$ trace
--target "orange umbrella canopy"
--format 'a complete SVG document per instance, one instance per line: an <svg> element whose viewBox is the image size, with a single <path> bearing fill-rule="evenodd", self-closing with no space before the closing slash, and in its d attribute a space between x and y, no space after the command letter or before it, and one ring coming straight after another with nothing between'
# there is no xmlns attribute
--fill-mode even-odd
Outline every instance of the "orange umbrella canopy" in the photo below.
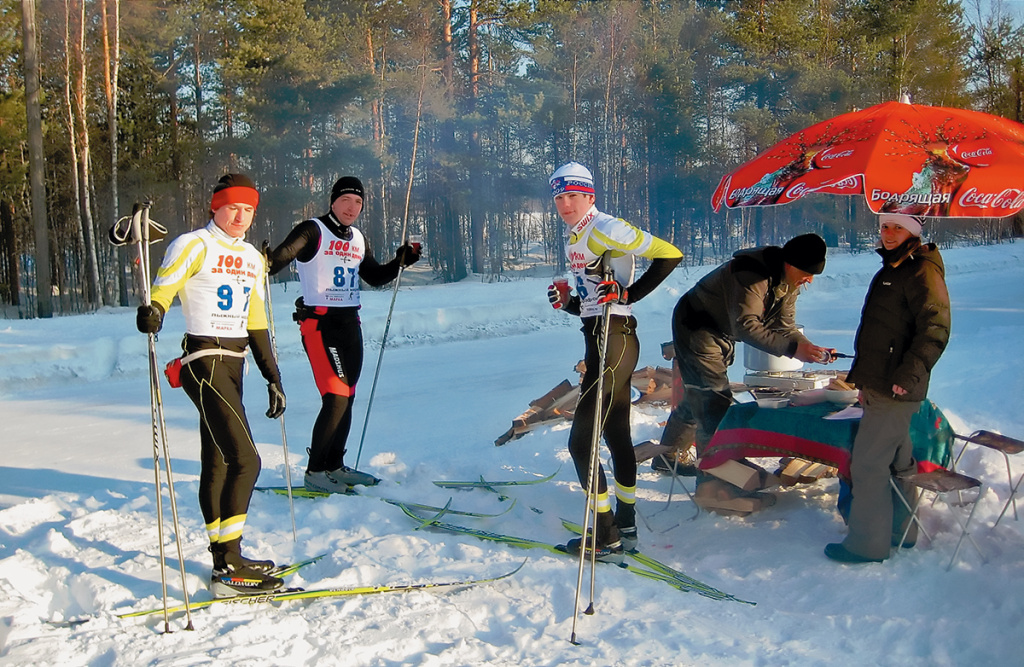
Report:
<svg viewBox="0 0 1024 667"><path fill-rule="evenodd" d="M888 102L826 120L792 135L724 176L712 197L713 209L777 205L792 202L810 193L863 194L874 213L890 212L933 217L1006 217L1024 209L1024 125L1007 119L975 111L897 102Z"/></svg>

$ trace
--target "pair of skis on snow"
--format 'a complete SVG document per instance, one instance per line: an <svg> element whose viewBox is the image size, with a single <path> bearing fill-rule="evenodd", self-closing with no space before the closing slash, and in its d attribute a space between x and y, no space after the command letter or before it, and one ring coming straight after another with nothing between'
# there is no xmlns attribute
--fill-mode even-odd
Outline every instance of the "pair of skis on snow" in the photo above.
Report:
<svg viewBox="0 0 1024 667"><path fill-rule="evenodd" d="M189 602L188 609L199 609L218 604L258 605L296 600L341 597L375 594L463 588L498 581L513 576L525 565L525 561L511 571L496 576L443 582L431 582L404 584L388 584L347 588L330 588L307 590L299 588L285 588L277 591L238 595ZM425 511L479 518L495 518L511 510L515 505L515 500L502 513L492 514L451 509L451 500L445 508L384 498L380 499L406 511ZM277 567L268 574L282 578L322 559L324 554L310 559ZM557 471L548 477L520 482L453 482L458 486L467 488L493 485L500 486L539 483L553 478ZM119 618L142 617L164 612L164 607L147 609L117 614ZM330 493L292 489L292 493L297 497L328 497ZM256 487L260 491L277 493L283 495L287 493L287 487ZM166 614L174 614L186 611L185 605L166 608ZM350 495L358 495L354 487L350 487ZM89 619L79 619L68 624L83 622ZM440 487L449 483L436 482Z"/></svg>
<svg viewBox="0 0 1024 667"><path fill-rule="evenodd" d="M221 604L257 605L307 599L345 597L361 595L464 588L498 581L513 576L525 565L525 561L512 570L495 576L451 581L317 589L288 588L272 592L241 595L190 602L190 608L195 609ZM562 556L569 555L563 546L531 539L501 534L446 522L441 519L449 514L475 518L497 518L512 509L514 502L504 512L493 514L452 509L451 500L443 507L384 498L380 499L400 509L419 524L418 529L429 528L465 535L518 548L539 549ZM634 563L617 566L635 575L662 582L680 591L693 592L710 599L733 601L750 605L757 604L721 591L639 551L634 550L625 552ZM555 477L551 475L543 478L511 482L475 481L454 481L434 482L439 486L446 488L484 488L496 492L495 487L537 484ZM278 577L285 577L322 559L324 555L279 567L271 573ZM162 607L118 614L119 618L141 617L164 612ZM563 519L563 527L579 535L582 529L579 525ZM185 605L166 609L168 614L185 612ZM260 490L285 493L276 487L260 487ZM326 493L308 492L310 496L330 496ZM419 512L428 512L432 515L425 518Z"/></svg>
<svg viewBox="0 0 1024 667"><path fill-rule="evenodd" d="M711 599L733 601L751 605L756 603L740 599L693 578L635 549L625 552L638 565L624 564L617 566L635 575L665 583L681 591L694 592ZM541 549L557 555L572 555L567 552L564 545L559 545L527 538L506 535L441 521L441 517L450 512L447 508L427 508L439 510L434 517L425 518L417 514L414 507L400 502L393 502L407 515L421 524L417 529L433 528L456 534L468 535L487 541L496 542L518 548L531 549ZM578 524L562 519L563 527L576 534L581 534L581 528ZM426 508L420 504L419 508Z"/></svg>
<svg viewBox="0 0 1024 667"><path fill-rule="evenodd" d="M457 534L470 535L483 540L501 543L518 548L542 549L560 555L568 555L563 546L531 539L505 535L441 521L444 515L457 515L476 518L495 518L509 511L516 502L503 512L496 514L488 514L450 509L451 501L445 508L385 498L380 499L400 508L409 516L420 523L419 529L429 527ZM733 601L751 605L756 603L738 598L702 582L637 550L632 550L625 553L636 564L625 564L620 567L638 576L663 582L682 591L696 593L710 599ZM557 475L557 470L550 475L533 479L509 481L489 481L484 479L465 481L446 480L433 482L437 487L453 489L464 489L481 488L498 494L504 499L508 499L498 489L505 487L532 485L551 480ZM563 518L562 523L567 529L576 534L581 534L581 526ZM261 490L283 493L283 487L257 487ZM435 512L435 516L425 519L416 512ZM327 496L331 494L311 492L310 495ZM358 494L353 488L352 493Z"/></svg>
<svg viewBox="0 0 1024 667"><path fill-rule="evenodd" d="M199 609L218 604L232 604L253 606L271 603L322 598L349 597L363 595L463 588L498 581L515 575L525 564L525 560L511 571L490 577L461 579L453 581L374 585L345 588L327 588L307 590L300 588L287 588L276 591L237 595L190 602L190 609ZM322 559L324 554L314 558L278 567L269 573L274 576L283 578ZM146 609L118 614L118 618L130 618L146 616L163 612L163 607L156 609ZM169 615L185 611L185 605L167 608Z"/></svg>

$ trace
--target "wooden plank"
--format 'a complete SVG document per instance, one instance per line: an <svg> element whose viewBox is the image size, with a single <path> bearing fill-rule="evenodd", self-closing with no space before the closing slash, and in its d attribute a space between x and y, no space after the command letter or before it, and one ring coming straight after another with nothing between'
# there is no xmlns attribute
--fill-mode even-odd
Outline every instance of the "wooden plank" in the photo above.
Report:
<svg viewBox="0 0 1024 667"><path fill-rule="evenodd" d="M564 396L572 390L574 385L570 381L566 379L552 389L541 397L531 402L530 406L539 410L546 410L556 403L560 398Z"/></svg>
<svg viewBox="0 0 1024 667"><path fill-rule="evenodd" d="M660 443L648 440L634 446L634 453L635 459L638 464L671 451L671 447L667 445L661 445Z"/></svg>

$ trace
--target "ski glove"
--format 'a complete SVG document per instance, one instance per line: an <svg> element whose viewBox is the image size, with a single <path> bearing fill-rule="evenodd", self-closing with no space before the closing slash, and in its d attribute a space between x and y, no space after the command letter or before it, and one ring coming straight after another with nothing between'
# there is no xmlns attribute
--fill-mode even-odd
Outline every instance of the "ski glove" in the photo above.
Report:
<svg viewBox="0 0 1024 667"><path fill-rule="evenodd" d="M162 321L164 313L158 304L139 305L136 321L138 331L142 333L153 334L159 332L162 327Z"/></svg>
<svg viewBox="0 0 1024 667"><path fill-rule="evenodd" d="M400 262L403 269L419 261L421 254L419 249L414 245L406 243L399 247L396 252L396 260Z"/></svg>
<svg viewBox="0 0 1024 667"><path fill-rule="evenodd" d="M555 310L563 309L569 302L569 293L560 289L554 285L549 285L547 294L549 302Z"/></svg>
<svg viewBox="0 0 1024 667"><path fill-rule="evenodd" d="M598 304L614 303L619 303L624 304L628 303L628 290L613 280L609 280L600 282L597 288Z"/></svg>
<svg viewBox="0 0 1024 667"><path fill-rule="evenodd" d="M269 401L269 407L266 416L272 419L276 419L282 416L286 408L286 398L282 388L279 382L268 383Z"/></svg>

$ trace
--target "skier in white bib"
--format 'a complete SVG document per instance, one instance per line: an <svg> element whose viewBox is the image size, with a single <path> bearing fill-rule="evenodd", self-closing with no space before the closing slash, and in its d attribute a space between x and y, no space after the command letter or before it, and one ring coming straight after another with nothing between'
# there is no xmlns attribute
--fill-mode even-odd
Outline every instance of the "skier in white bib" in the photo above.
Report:
<svg viewBox="0 0 1024 667"><path fill-rule="evenodd" d="M630 431L630 380L640 354L632 305L655 289L683 259L678 248L596 208L593 176L585 166L572 161L557 169L549 180L557 211L566 225L566 253L576 292L572 296L550 285L548 296L553 307L581 317L585 343L585 373L580 386L580 394L570 434L569 447L582 487L589 491L590 458L596 403L596 387L599 373L602 312L606 306L610 311L603 385L601 430L611 454L615 481L616 508L613 516L604 470L598 472L596 535L599 560L621 562L624 548L633 548L637 542L635 511L636 465ZM651 266L634 282L635 257L651 258ZM581 539L568 542L569 551L579 553ZM610 273L610 280L602 276L602 256Z"/></svg>
<svg viewBox="0 0 1024 667"><path fill-rule="evenodd" d="M268 560L252 560L241 555L240 544L251 495L261 468L261 460L253 440L242 402L242 380L245 351L248 347L269 388L268 418L277 418L285 411L285 397L269 334L264 302L266 263L261 252L242 238L252 223L260 196L248 176L228 173L217 182L210 204L210 221L204 228L178 236L169 246L154 281L150 305L138 307L137 328L144 333L156 333L175 296L180 296L186 327L179 382L200 413L201 461L199 499L213 556L212 590L218 596L274 590L284 585L282 579L266 574L275 564Z"/></svg>
<svg viewBox="0 0 1024 667"><path fill-rule="evenodd" d="M339 179L332 188L329 213L299 223L279 246L268 252L271 275L275 274L293 261L297 264L302 294L296 305L295 319L299 323L301 336L322 401L321 409L314 424L304 485L307 490L332 493L346 493L352 485L374 485L380 481L370 474L352 469L343 463L352 419L352 405L363 362L363 343L359 317L361 280L375 287L385 285L396 278L400 267L407 267L420 259L419 249L408 243L399 247L393 260L383 265L378 263L361 231L353 225L363 208L364 190L361 181L351 175Z"/></svg>

